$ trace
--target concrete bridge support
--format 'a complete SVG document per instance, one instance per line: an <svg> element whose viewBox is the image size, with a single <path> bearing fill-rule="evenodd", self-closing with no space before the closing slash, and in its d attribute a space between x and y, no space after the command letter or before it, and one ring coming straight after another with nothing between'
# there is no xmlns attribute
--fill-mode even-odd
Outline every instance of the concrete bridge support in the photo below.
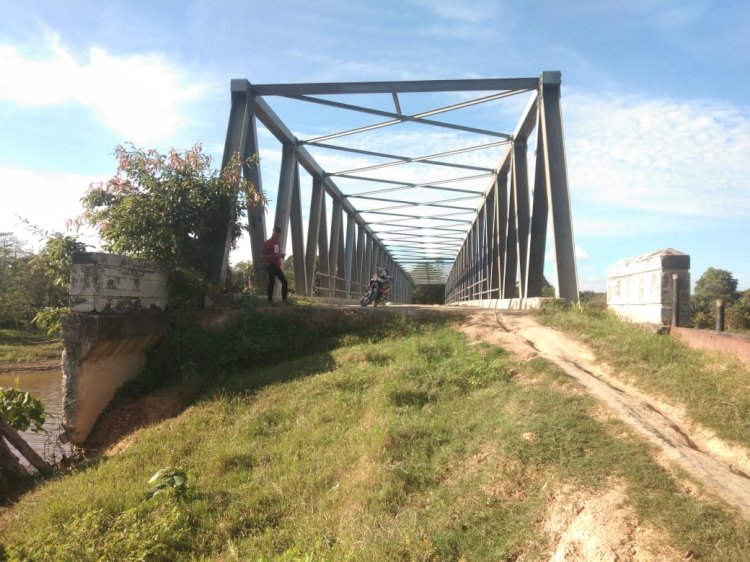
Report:
<svg viewBox="0 0 750 562"><path fill-rule="evenodd" d="M166 332L168 321L162 312L168 302L167 269L153 262L100 253L75 253L73 257L70 291L71 314L64 317L62 322L63 354L63 423L68 439L75 444L83 443L101 413L114 396L120 386L138 375L145 364L147 351L160 340Z"/></svg>

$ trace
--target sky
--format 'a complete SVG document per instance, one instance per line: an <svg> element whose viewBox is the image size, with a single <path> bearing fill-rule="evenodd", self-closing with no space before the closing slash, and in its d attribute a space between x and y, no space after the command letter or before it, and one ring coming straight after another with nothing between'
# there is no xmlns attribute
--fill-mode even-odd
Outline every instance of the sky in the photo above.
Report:
<svg viewBox="0 0 750 562"><path fill-rule="evenodd" d="M244 78L255 84L313 82L538 77L543 71L556 70L562 74L562 109L580 290L605 291L607 268L617 261L669 247L690 254L693 282L710 266L731 271L742 290L750 288L750 161L750 4L744 0L524 0L421 0L215 1L0 0L0 89L0 232L13 232L33 249L40 243L20 218L49 231L65 231L66 221L81 214L80 199L90 184L114 175L114 146L130 141L141 148L187 148L198 142L220 163L229 112L231 79ZM268 131L259 131L265 187L272 199L280 154ZM325 131L309 105L284 110L302 139ZM251 257L245 241L232 255L233 263ZM84 240L96 248L96 236L83 231ZM421 137L425 153L437 139Z"/></svg>

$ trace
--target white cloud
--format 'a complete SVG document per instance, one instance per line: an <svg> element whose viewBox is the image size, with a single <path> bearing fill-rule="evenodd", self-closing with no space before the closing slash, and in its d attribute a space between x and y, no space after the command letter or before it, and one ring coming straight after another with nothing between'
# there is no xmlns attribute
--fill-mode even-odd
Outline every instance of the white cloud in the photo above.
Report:
<svg viewBox="0 0 750 562"><path fill-rule="evenodd" d="M80 215L82 210L80 199L93 181L101 180L104 178L68 173L44 173L21 168L0 166L0 196L4 204L0 208L0 231L12 231L22 238L32 242L33 235L24 233L24 227L19 218L25 219L44 230L66 232L66 221Z"/></svg>
<svg viewBox="0 0 750 562"><path fill-rule="evenodd" d="M197 85L180 68L176 67L161 54L118 55L109 53L104 49L93 47L80 59L64 46L58 34L47 31L38 53L31 57L15 46L0 44L0 99L28 107L38 107L77 103L92 110L103 124L129 140L139 144L153 144L170 138L187 121L186 104L201 97L206 90L206 85Z"/></svg>
<svg viewBox="0 0 750 562"><path fill-rule="evenodd" d="M741 218L750 217L750 161L746 158L750 150L750 119L745 108L736 107L724 102L693 100L648 99L640 97L596 96L574 92L564 98L566 139L571 188L581 198L600 204L612 205L620 210L632 209L675 216L718 218L727 217Z"/></svg>
<svg viewBox="0 0 750 562"><path fill-rule="evenodd" d="M496 0L475 0L468 4L454 2L453 0L412 0L412 3L429 11L441 19L453 21L478 24L494 18L498 11L499 5Z"/></svg>

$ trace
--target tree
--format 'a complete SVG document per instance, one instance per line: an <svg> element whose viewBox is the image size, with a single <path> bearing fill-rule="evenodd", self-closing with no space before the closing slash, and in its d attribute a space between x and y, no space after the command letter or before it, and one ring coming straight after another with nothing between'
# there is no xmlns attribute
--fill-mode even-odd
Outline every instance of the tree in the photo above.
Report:
<svg viewBox="0 0 750 562"><path fill-rule="evenodd" d="M40 253L32 258L31 263L33 269L45 278L45 301L42 308L36 311L33 322L36 326L44 330L51 336L58 335L60 331L61 317L70 311L68 306L70 279L72 264L72 256L74 252L82 252L86 250L86 245L74 237L57 232L47 236L47 240Z"/></svg>
<svg viewBox="0 0 750 562"><path fill-rule="evenodd" d="M86 252L86 244L79 241L74 237L58 232L46 235L46 242L40 253L31 259L31 266L45 277L47 281L45 306L52 307L67 306L73 252Z"/></svg>
<svg viewBox="0 0 750 562"><path fill-rule="evenodd" d="M737 288L738 282L729 271L712 267L709 267L698 280L692 297L693 321L696 326L702 328L709 328L715 326L715 301L722 298L727 306L731 305L737 298Z"/></svg>
<svg viewBox="0 0 750 562"><path fill-rule="evenodd" d="M22 242L11 233L0 233L0 326L13 326L17 328L27 324L33 318L36 308L42 305L42 297L44 293L44 281L31 270L30 263L33 255L26 250Z"/></svg>
<svg viewBox="0 0 750 562"><path fill-rule="evenodd" d="M726 320L727 328L734 331L746 331L750 330L750 288L740 294L736 301L726 308Z"/></svg>
<svg viewBox="0 0 750 562"><path fill-rule="evenodd" d="M695 284L694 297L701 300L710 300L723 299L728 302L732 301L737 297L736 293L738 282L733 276L731 272L726 270L709 267Z"/></svg>
<svg viewBox="0 0 750 562"><path fill-rule="evenodd" d="M208 284L216 258L217 240L225 240L228 225L233 246L241 232L240 219L246 205L264 205L264 197L239 174L243 163L236 157L220 172L211 170L211 157L203 153L200 143L182 152L173 149L166 155L132 146L117 146L114 153L118 163L116 175L107 181L92 184L82 200L85 211L80 219L97 229L106 251L157 261L166 265L172 274L172 283L179 279L191 283ZM223 219L228 203L232 211L229 226Z"/></svg>
<svg viewBox="0 0 750 562"><path fill-rule="evenodd" d="M231 290L236 292L251 291L253 287L254 279L254 266L252 262L248 261L241 261L230 267L229 280Z"/></svg>

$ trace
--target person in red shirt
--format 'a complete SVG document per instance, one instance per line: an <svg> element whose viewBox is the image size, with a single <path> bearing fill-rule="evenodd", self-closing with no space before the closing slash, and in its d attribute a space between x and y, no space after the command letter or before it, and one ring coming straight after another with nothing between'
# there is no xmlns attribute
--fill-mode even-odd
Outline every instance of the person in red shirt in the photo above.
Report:
<svg viewBox="0 0 750 562"><path fill-rule="evenodd" d="M288 285L287 280L281 268L282 264L282 259L285 254L281 253L280 240L281 228L275 225L271 238L264 242L261 254L264 260L264 264L268 273L268 298L269 302L273 302L273 294L276 277L281 281L282 291L282 301L286 304Z"/></svg>

